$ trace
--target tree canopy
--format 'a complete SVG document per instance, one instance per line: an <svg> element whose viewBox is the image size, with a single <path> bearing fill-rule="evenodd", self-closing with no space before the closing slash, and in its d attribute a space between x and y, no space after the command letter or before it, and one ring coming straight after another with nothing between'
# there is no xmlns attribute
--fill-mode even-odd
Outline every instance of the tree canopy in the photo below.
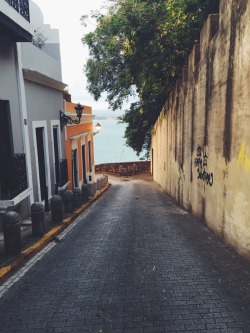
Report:
<svg viewBox="0 0 250 333"><path fill-rule="evenodd" d="M123 103L131 96L137 96L138 100L130 105L130 107L120 119L127 124L125 135L127 145L131 147L139 154L143 151L148 152L150 147L151 130L169 94L173 88L177 79L180 75L181 71L187 60L188 55L194 44L199 41L200 30L209 13L218 13L219 0L109 0L110 5L107 14L104 15L98 12L93 14L97 22L97 28L93 31L83 36L83 43L89 47L90 56L85 66L85 72L88 82L87 90L98 100L104 91L107 95L107 100L112 110L122 108ZM85 22L86 16L81 21Z"/></svg>

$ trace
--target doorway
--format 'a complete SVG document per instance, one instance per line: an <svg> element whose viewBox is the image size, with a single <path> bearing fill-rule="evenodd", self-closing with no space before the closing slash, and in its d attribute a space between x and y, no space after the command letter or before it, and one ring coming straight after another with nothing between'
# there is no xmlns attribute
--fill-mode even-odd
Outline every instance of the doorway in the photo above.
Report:
<svg viewBox="0 0 250 333"><path fill-rule="evenodd" d="M45 154L44 135L44 128L42 127L37 127L36 130L37 153L38 161L39 176L40 184L40 190L41 200L43 200L47 199L48 193L46 178L46 173Z"/></svg>
<svg viewBox="0 0 250 333"><path fill-rule="evenodd" d="M91 141L88 141L88 148L89 162L89 171L92 172L92 152L91 145Z"/></svg>
<svg viewBox="0 0 250 333"><path fill-rule="evenodd" d="M54 164L55 176L55 180L56 184L60 184L60 163L59 150L59 146L58 141L59 143L58 136L58 126L54 126L56 127L53 127L53 134L54 156L54 160L55 166Z"/></svg>
<svg viewBox="0 0 250 333"><path fill-rule="evenodd" d="M13 150L13 139L12 134L11 119L9 101L5 100L0 100L0 200L2 196L6 196L9 190L9 181L12 177L11 173L11 169L9 163L14 153Z"/></svg>
<svg viewBox="0 0 250 333"><path fill-rule="evenodd" d="M82 145L82 162L83 178L83 183L86 184L87 184L87 179L86 164L86 154L85 156L86 152L85 145Z"/></svg>
<svg viewBox="0 0 250 333"><path fill-rule="evenodd" d="M78 156L77 149L73 149L72 152L72 184L73 188L78 187L79 183L78 185Z"/></svg>

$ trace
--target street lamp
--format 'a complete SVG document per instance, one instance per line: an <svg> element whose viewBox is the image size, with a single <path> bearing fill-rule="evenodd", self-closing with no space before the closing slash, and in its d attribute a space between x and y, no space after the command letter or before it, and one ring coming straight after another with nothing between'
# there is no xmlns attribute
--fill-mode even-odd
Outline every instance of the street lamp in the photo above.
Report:
<svg viewBox="0 0 250 333"><path fill-rule="evenodd" d="M60 118L61 130L65 125L70 124L79 124L82 116L82 111L84 108L79 102L75 107L74 109L76 110L76 114L78 118L79 119L74 120L70 117L65 114L64 112L60 111Z"/></svg>

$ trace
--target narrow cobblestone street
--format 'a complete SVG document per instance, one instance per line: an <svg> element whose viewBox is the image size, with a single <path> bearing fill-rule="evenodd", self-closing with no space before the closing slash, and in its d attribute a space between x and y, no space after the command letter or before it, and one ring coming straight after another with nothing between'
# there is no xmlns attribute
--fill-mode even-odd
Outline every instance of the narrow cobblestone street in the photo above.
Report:
<svg viewBox="0 0 250 333"><path fill-rule="evenodd" d="M118 178L106 192L60 237L61 241L53 244L48 252L32 266L22 278L18 278L15 284L5 292L0 299L0 332L21 333L55 332L138 333L187 332L220 332L231 333L250 332L250 265L222 243L199 222L174 204L162 190L153 182L134 179L124 182Z"/></svg>

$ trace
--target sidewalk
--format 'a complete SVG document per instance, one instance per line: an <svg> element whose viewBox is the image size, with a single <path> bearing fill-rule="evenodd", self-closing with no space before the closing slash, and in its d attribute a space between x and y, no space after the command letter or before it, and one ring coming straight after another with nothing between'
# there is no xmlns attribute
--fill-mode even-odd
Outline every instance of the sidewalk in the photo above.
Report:
<svg viewBox="0 0 250 333"><path fill-rule="evenodd" d="M21 228L22 248L22 252L17 255L11 255L5 253L4 244L4 237L3 232L0 232L0 284L17 271L21 267L30 259L46 246L50 241L56 240L56 236L61 232L69 225L86 209L104 192L106 191L111 184L109 182L105 187L97 191L95 195L91 198L79 208L75 210L70 214L64 215L63 223L53 223L51 219L51 212L45 212L45 227L46 233L41 237L32 235L32 228L31 219L22 221Z"/></svg>

